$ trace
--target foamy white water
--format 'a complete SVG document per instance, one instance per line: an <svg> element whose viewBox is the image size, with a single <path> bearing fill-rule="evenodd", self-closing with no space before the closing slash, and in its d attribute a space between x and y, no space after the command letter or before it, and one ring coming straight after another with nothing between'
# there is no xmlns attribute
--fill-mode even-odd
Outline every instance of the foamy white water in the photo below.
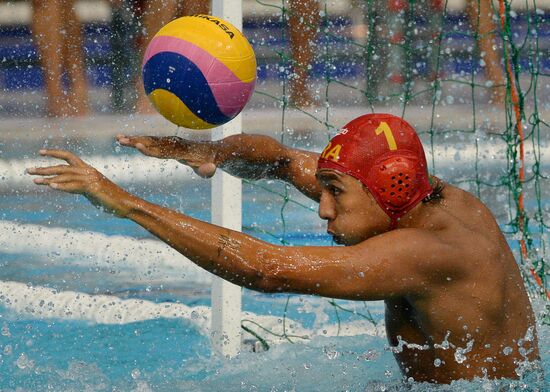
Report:
<svg viewBox="0 0 550 392"><path fill-rule="evenodd" d="M0 284L0 305L22 317L30 317L34 319L54 319L87 321L99 324L124 324L161 318L183 319L194 325L200 333L206 336L210 333L211 308L206 306L190 307L184 304L171 302L159 303L141 299L123 299L110 295L93 295L72 291L59 291L39 286L31 286L20 282L4 281ZM317 336L355 336L360 335L385 336L383 324L375 326L365 320L361 320L335 325L327 325L322 328L306 329L297 321L287 318L283 321L282 317L243 312L241 318L246 327L265 337L272 344L278 344L289 341L283 336L277 336L286 333L296 342L306 342ZM271 330L274 334L265 334L266 330Z"/></svg>
<svg viewBox="0 0 550 392"><path fill-rule="evenodd" d="M103 156L98 155L94 156L83 156L82 159L100 171L106 176L119 184L138 183L161 180L169 186L172 180L176 183L193 178L193 171L188 167L173 160L163 160L137 155ZM475 162L477 157L482 159L479 164L504 164L506 159L506 145L501 142L497 144L485 145L477 151L474 146L452 145L434 146L433 155L438 166L444 166L455 165L458 161L469 162ZM38 158L36 159L0 160L0 191L14 188L21 189L36 188L32 181L32 176L25 173L25 168L47 166L54 164L58 164L58 160L46 158ZM540 159L545 162L550 159L550 146L540 146ZM425 146L426 156L430 165L433 154L429 146ZM526 162L534 162L533 152L526 149Z"/></svg>
<svg viewBox="0 0 550 392"><path fill-rule="evenodd" d="M137 183L162 178L164 182L168 180L180 181L191 178L193 171L188 167L173 160L162 160L140 155L126 155L116 156L112 155L106 156L97 155L95 156L87 156L81 157L84 161L96 168L106 176L119 184L132 183ZM32 176L25 173L26 169L32 167L40 167L60 164L63 162L56 159L48 158L33 159L0 160L0 191L15 187L20 188L37 187L32 181Z"/></svg>
<svg viewBox="0 0 550 392"><path fill-rule="evenodd" d="M202 331L207 331L210 324L210 308L203 306L189 307L183 304L175 303L164 303L158 304L150 301L138 299L121 299L115 296L105 295L92 295L71 291L58 291L48 288L37 286L31 286L18 282L5 282L0 282L0 304L5 307L19 314L38 319L45 318L55 318L67 320L80 320L103 324L123 324L160 318L179 318L188 319Z"/></svg>
<svg viewBox="0 0 550 392"><path fill-rule="evenodd" d="M135 280L148 281L155 279L160 279L198 284L211 284L211 274L197 266L188 259L163 242L151 239L138 239L126 236L115 235L111 236L96 232L75 230L31 224L24 224L8 221L0 221L0 248L4 254L29 254L42 257L51 264L66 264L102 268L131 273Z"/></svg>

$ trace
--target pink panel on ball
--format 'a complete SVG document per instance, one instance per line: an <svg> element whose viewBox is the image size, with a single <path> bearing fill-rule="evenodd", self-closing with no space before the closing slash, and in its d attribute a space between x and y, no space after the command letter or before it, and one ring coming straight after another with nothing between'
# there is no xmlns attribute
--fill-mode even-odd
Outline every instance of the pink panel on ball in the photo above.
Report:
<svg viewBox="0 0 550 392"><path fill-rule="evenodd" d="M239 81L238 84L230 83L208 83L218 104L220 111L229 117L234 117L241 111L248 101L254 90L255 84L255 79L251 83L246 83ZM206 79L211 79L210 75Z"/></svg>
<svg viewBox="0 0 550 392"><path fill-rule="evenodd" d="M203 49L187 41L178 38L167 36L160 36L154 38L148 46L145 53L142 65L146 64L149 59L159 53L166 52L176 53L185 57L195 64L203 74L210 87L221 112L228 117L233 117L239 113L249 99L254 89L255 84L255 80L248 83L242 81L224 64L219 60Z"/></svg>

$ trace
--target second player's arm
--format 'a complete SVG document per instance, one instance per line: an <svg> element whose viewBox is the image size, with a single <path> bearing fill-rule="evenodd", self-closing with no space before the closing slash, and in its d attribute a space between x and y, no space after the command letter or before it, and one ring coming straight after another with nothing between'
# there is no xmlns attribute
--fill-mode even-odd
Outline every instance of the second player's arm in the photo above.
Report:
<svg viewBox="0 0 550 392"><path fill-rule="evenodd" d="M122 145L136 148L146 155L164 159L174 159L191 167L202 176L208 177L212 176L217 166L237 177L247 179L279 179L290 183L307 196L318 201L320 196L320 189L315 176L317 166L318 154L313 152L288 147L267 136L258 135L238 134L213 142L202 142L192 141L176 137L150 137L146 136L130 137L120 135L116 138Z"/></svg>
<svg viewBox="0 0 550 392"><path fill-rule="evenodd" d="M217 151L217 159L220 163L221 168L231 174L243 178L249 178L254 179L265 178L280 179L293 185L308 197L318 201L320 197L320 188L315 177L317 166L317 162L319 154L312 152L288 147L267 136L242 134L229 137L215 143Z"/></svg>

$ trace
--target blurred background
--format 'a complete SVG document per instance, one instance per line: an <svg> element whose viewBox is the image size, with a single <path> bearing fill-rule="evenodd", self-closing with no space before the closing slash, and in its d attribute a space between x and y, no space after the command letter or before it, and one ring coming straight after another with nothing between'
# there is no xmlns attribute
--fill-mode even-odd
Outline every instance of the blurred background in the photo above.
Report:
<svg viewBox="0 0 550 392"><path fill-rule="evenodd" d="M500 22L487 1L478 2L425 0L413 2L414 10L404 1L381 2L350 0L328 2L304 1L267 1L243 0L244 32L256 51L258 59L258 90L281 98L280 82L285 79L289 82L288 102L300 108L325 104L324 92L319 89L327 77L342 83L331 88L331 105L395 104L404 82L414 81L413 94L436 79L435 62L439 59L438 76L445 79L474 75L481 83L504 84L501 40L497 30ZM178 15L209 11L205 1L178 2L189 6L177 9L170 0L148 1L128 0L20 1L0 1L0 118L85 116L92 114L135 113L148 114L153 113L147 102L140 101L139 73L143 49L151 35L165 22ZM548 16L550 1L537 1L536 8L526 9L526 2L512 1L510 25L516 34L524 35L534 22L525 15L534 13L539 19L537 29L540 74L550 73L550 48ZM504 88L476 89L483 102L491 101L496 105L504 103ZM470 88L455 85L450 93L457 104L472 100ZM277 107L281 102L267 99L265 95L255 94L249 108ZM528 52L517 60L527 71L529 61ZM429 102L432 97L419 95L416 103ZM440 38L441 53L438 58L435 48ZM547 82L539 87L547 97ZM353 85L352 91L341 84ZM292 15L302 18L293 22Z"/></svg>

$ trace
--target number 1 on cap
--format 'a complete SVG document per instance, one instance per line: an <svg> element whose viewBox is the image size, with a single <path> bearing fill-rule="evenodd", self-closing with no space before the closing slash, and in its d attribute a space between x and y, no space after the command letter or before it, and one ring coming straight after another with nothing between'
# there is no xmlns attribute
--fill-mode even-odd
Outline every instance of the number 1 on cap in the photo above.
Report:
<svg viewBox="0 0 550 392"><path fill-rule="evenodd" d="M393 135L391 129L387 123L385 122L381 122L375 131L377 135L381 135L379 134L384 133L385 136L390 150L397 150L397 146Z"/></svg>

